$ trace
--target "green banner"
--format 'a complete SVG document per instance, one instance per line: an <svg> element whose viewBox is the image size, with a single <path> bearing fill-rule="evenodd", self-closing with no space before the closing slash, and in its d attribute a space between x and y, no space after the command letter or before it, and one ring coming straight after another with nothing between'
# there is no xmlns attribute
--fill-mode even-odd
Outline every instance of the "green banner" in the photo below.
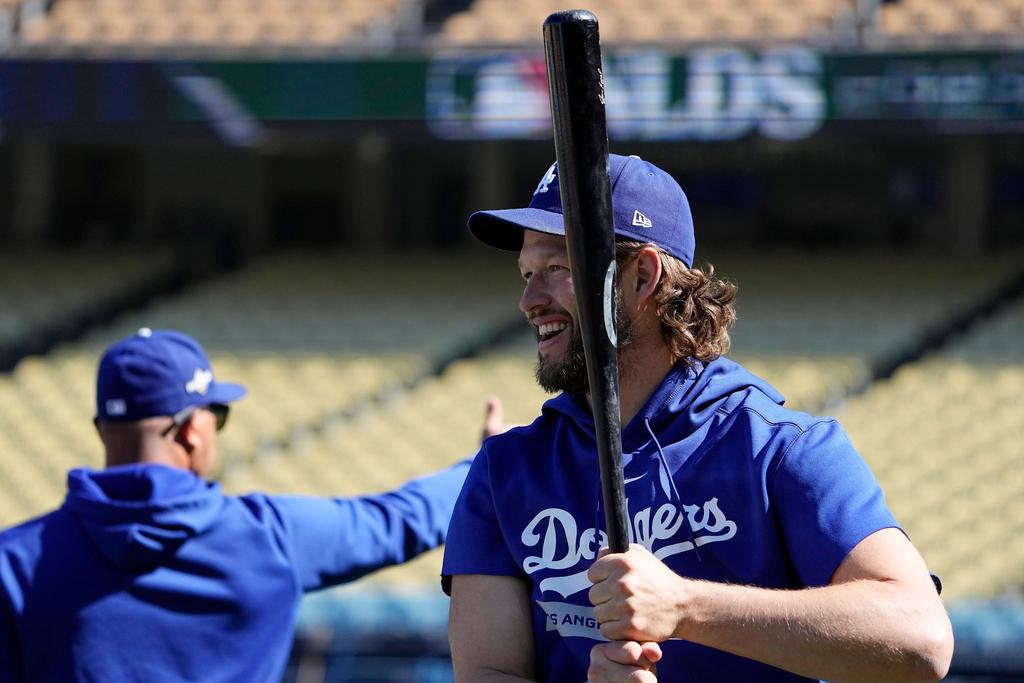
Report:
<svg viewBox="0 0 1024 683"><path fill-rule="evenodd" d="M446 139L525 139L551 136L544 59L538 50L371 59L154 61L150 60L0 60L0 123L33 126L154 130L179 123L205 123L236 144L252 144L266 128L302 124L341 131L351 125L409 123L412 130ZM726 141L754 135L776 140L799 140L813 135L826 126L920 126L929 131L987 133L1019 129L1024 121L1024 52L827 53L800 46L755 50L729 46L706 46L679 53L657 50L609 50L604 57L610 137L623 140L691 140Z"/></svg>
<svg viewBox="0 0 1024 683"><path fill-rule="evenodd" d="M829 97L828 119L846 121L921 121L953 127L963 124L982 124L991 129L1007 127L994 124L1019 124L1024 122L1024 53L961 53L894 54L834 56L826 60L826 87Z"/></svg>
<svg viewBox="0 0 1024 683"><path fill-rule="evenodd" d="M705 47L680 55L654 51L615 52L604 57L610 137L622 140L730 140L752 135L781 140L805 139L830 123L919 123L945 131L990 131L1019 126L1024 119L1024 53L830 54L799 46L756 51L732 47ZM469 139L494 137L535 138L550 136L543 59L538 54L507 54L481 58L434 60L428 74L426 118L432 131L440 137Z"/></svg>

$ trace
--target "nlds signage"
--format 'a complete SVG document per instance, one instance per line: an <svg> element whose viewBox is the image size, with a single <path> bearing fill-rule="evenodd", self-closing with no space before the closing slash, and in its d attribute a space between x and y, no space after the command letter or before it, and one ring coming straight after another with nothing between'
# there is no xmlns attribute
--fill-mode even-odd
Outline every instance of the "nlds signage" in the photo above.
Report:
<svg viewBox="0 0 1024 683"><path fill-rule="evenodd" d="M811 135L820 128L827 114L821 57L809 48L793 47L754 52L735 48L700 48L681 58L653 50L605 55L605 77L609 134L614 139L653 140L731 140L754 134L777 140L797 140ZM453 139L551 137L551 128L544 58L533 54L511 53L481 58L448 58L432 62L427 84L427 123L438 137Z"/></svg>

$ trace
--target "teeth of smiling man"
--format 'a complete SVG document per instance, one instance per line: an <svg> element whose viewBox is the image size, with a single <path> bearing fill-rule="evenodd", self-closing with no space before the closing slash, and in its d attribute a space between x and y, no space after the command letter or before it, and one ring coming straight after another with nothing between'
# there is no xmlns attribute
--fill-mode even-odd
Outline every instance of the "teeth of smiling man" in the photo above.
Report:
<svg viewBox="0 0 1024 683"><path fill-rule="evenodd" d="M540 335L545 336L559 332L567 328L569 324L562 322L557 323L548 323L538 326L538 331Z"/></svg>

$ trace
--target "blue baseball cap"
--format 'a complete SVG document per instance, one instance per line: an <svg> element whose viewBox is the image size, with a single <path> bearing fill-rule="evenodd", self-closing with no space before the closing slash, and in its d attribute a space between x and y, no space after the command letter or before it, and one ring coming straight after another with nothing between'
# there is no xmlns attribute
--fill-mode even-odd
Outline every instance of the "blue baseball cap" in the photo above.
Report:
<svg viewBox="0 0 1024 683"><path fill-rule="evenodd" d="M693 223L688 200L678 183L666 172L639 157L610 154L609 171L614 230L617 236L655 244L692 267L695 246ZM564 226L560 196L557 164L552 164L537 186L528 208L479 211L472 214L468 221L468 228L476 238L488 245L517 252L523 245L523 229L564 236Z"/></svg>
<svg viewBox="0 0 1024 683"><path fill-rule="evenodd" d="M245 396L246 390L242 385L215 381L208 357L199 344L189 336L177 331L142 328L135 334L112 345L101 358L97 375L97 419L101 421L131 422L154 416L172 416L192 405L226 404Z"/></svg>

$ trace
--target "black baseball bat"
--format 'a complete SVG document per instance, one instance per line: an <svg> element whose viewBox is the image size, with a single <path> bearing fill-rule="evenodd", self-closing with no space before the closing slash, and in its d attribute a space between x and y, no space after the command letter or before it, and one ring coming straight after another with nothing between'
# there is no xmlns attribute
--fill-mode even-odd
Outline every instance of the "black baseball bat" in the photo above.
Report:
<svg viewBox="0 0 1024 683"><path fill-rule="evenodd" d="M549 15L543 29L557 165L570 268L574 286L580 330L583 339L597 441L609 550L622 553L628 549L628 522L623 479L619 395L619 378L614 313L615 255L604 88L598 22L594 14L586 10L570 10Z"/></svg>

